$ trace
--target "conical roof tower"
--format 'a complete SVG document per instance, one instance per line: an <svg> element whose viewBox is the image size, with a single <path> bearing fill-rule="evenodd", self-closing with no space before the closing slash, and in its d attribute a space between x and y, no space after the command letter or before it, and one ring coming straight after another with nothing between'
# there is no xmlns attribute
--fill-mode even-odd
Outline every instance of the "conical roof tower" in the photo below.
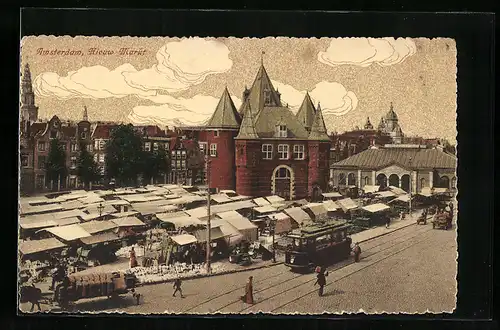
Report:
<svg viewBox="0 0 500 330"><path fill-rule="evenodd" d="M236 139L258 139L259 137L257 133L256 134L255 126L254 115L249 103L245 103L243 110L245 111L245 114L241 123L240 129Z"/></svg>
<svg viewBox="0 0 500 330"><path fill-rule="evenodd" d="M310 134L308 139L310 140L329 141L330 139L327 133L327 131L322 113L322 111L319 102L318 105L315 115Z"/></svg>
<svg viewBox="0 0 500 330"><path fill-rule="evenodd" d="M218 104L214 112L208 122L206 126L208 128L239 128L241 122L241 118L237 111L226 86L221 96Z"/></svg>
<svg viewBox="0 0 500 330"><path fill-rule="evenodd" d="M306 130L310 131L313 124L314 119L316 110L308 92L307 92L303 101L296 115L297 118L300 122L306 129Z"/></svg>

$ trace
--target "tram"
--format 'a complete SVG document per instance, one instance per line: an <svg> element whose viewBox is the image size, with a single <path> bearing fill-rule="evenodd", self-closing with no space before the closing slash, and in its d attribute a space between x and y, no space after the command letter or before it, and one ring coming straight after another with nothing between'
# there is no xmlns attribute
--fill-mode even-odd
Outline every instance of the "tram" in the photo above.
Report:
<svg viewBox="0 0 500 330"><path fill-rule="evenodd" d="M290 233L287 237L291 242L285 253L285 265L295 272L312 272L317 265L326 266L348 258L350 254L352 241L347 233L350 226L347 222L343 221L330 220L328 222L307 226Z"/></svg>

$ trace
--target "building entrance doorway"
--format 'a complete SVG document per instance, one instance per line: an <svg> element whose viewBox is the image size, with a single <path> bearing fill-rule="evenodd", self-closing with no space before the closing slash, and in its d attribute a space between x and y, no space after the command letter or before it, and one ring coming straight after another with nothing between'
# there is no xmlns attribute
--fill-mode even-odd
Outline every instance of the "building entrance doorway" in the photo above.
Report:
<svg viewBox="0 0 500 330"><path fill-rule="evenodd" d="M274 194L283 198L286 200L291 200L291 174L289 169L284 167L280 167L275 170L273 177L274 177Z"/></svg>

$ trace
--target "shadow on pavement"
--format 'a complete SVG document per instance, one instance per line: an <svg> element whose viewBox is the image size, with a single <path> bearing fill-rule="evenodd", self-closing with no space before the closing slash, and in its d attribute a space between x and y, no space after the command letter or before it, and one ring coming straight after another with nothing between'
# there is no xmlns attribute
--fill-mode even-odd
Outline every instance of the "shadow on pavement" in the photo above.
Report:
<svg viewBox="0 0 500 330"><path fill-rule="evenodd" d="M131 295L123 295L111 299L105 298L99 298L94 300L80 301L76 301L74 305L68 312L72 313L79 312L111 312L132 306L136 304L136 299ZM141 304L145 303L143 299L140 303Z"/></svg>

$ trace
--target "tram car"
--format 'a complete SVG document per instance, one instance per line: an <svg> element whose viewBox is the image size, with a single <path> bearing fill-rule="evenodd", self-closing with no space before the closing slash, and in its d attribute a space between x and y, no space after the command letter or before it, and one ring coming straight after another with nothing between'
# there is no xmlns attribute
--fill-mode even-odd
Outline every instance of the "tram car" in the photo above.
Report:
<svg viewBox="0 0 500 330"><path fill-rule="evenodd" d="M295 272L312 272L317 265L327 266L348 258L351 252L351 246L352 240L348 235L348 231L351 226L346 221L330 220L330 221L307 226L292 232L286 236L292 242L288 246L285 255L285 265Z"/></svg>

